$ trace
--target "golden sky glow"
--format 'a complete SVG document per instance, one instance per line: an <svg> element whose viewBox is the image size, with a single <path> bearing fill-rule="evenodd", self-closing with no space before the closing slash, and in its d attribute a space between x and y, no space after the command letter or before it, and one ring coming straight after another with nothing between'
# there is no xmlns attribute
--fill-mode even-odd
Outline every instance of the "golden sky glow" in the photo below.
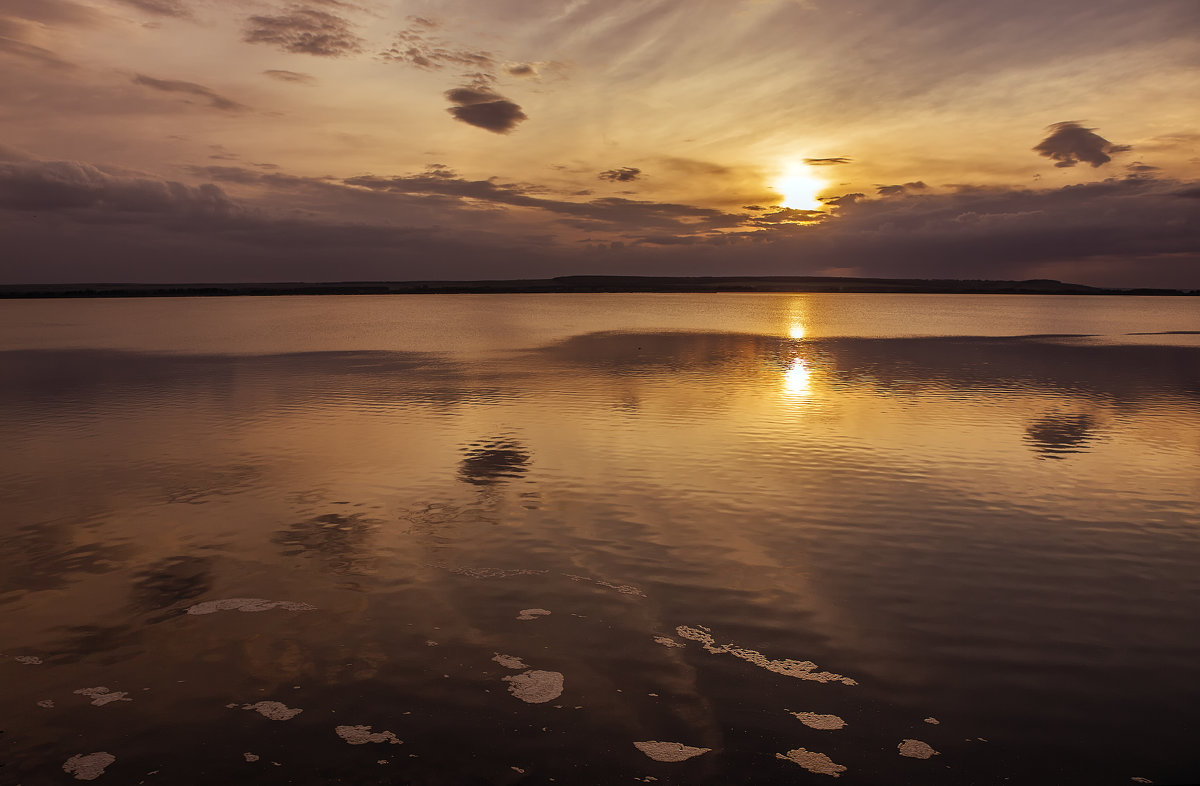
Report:
<svg viewBox="0 0 1200 786"><path fill-rule="evenodd" d="M0 232L12 250L0 270L4 281L493 278L580 273L874 275L1063 279L1102 284L1200 285L1192 193L1200 173L1200 111L1188 97L1199 79L1195 0L956 4L951 11L935 0L294 0L0 0Z"/></svg>

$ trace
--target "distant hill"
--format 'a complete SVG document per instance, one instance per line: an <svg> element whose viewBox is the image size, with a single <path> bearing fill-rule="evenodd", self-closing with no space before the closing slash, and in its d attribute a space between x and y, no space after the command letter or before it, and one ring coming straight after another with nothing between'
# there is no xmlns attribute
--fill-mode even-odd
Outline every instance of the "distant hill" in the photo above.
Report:
<svg viewBox="0 0 1200 786"><path fill-rule="evenodd" d="M585 293L669 293L742 292L809 293L820 292L877 293L1106 295L1200 295L1200 290L1132 288L1126 289L1101 288L1044 279L1018 281L990 280L916 279L790 276L662 277L580 275L541 279L455 281L208 283L180 284L97 283L42 285L0 285L0 298L167 297L392 294Z"/></svg>

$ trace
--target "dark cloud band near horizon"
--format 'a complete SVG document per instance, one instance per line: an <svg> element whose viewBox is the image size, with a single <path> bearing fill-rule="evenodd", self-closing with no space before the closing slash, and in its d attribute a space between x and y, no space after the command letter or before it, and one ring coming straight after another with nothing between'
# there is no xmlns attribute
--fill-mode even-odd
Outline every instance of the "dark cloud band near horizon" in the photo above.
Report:
<svg viewBox="0 0 1200 786"><path fill-rule="evenodd" d="M419 175L312 178L231 166L193 168L210 182L189 185L68 161L41 161L12 151L0 157L0 229L16 243L0 269L0 279L38 284L98 279L88 271L99 247L110 262L121 248L131 255L118 261L126 280L169 281L256 280L230 277L229 260L255 260L256 270L292 268L304 281L329 278L322 255L337 248L354 249L352 256L338 255L338 277L402 280L433 275L443 278L498 278L558 274L604 271L651 275L717 275L737 260L739 274L817 274L834 269L857 275L886 275L897 253L920 262L907 267L909 277L973 278L1056 277L1047 272L1068 271L1067 281L1112 285L1126 276L1153 274L1177 286L1186 286L1186 268L1200 246L1200 228L1194 220L1199 183L1180 183L1141 172L1092 184L1040 191L998 187L961 187L947 191L906 188L871 199L844 199L815 224L813 211L725 212L667 203L610 198L570 201L547 196L519 184L464 179L440 166ZM506 211L537 212L592 236L589 243L555 242L514 229ZM157 262L183 244L191 250L167 276ZM271 205L307 204L306 216ZM227 262L206 268L204 251ZM24 263L30 253L43 261L34 269ZM239 189L233 197L219 183Z"/></svg>

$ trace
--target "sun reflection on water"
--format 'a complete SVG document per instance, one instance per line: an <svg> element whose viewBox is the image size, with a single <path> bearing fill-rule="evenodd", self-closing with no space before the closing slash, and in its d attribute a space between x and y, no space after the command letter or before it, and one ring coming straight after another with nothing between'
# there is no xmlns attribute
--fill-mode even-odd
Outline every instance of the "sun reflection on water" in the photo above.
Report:
<svg viewBox="0 0 1200 786"><path fill-rule="evenodd" d="M802 323L798 322L793 322L789 328L788 333L791 339L803 339L807 333Z"/></svg>
<svg viewBox="0 0 1200 786"><path fill-rule="evenodd" d="M784 373L783 380L783 391L786 397L791 399L806 397L811 394L811 370L807 361L802 358L794 358Z"/></svg>

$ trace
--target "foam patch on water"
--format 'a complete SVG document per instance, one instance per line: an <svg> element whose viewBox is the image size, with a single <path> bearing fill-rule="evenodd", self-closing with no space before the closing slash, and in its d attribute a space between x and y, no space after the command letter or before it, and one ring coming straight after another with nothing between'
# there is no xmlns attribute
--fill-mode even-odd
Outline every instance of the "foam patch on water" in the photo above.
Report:
<svg viewBox="0 0 1200 786"><path fill-rule="evenodd" d="M102 706L111 702L118 701L132 701L127 697L129 692L121 692L111 691L109 688L102 686L90 688L82 688L74 691L75 694L86 696L92 699L91 704L98 706Z"/></svg>
<svg viewBox="0 0 1200 786"><path fill-rule="evenodd" d="M43 662L40 657L34 656L15 656L14 659L19 663L27 665L41 665Z"/></svg>
<svg viewBox="0 0 1200 786"><path fill-rule="evenodd" d="M653 640L660 645L668 647L685 647L685 645L675 641L675 640L665 636L654 636Z"/></svg>
<svg viewBox="0 0 1200 786"><path fill-rule="evenodd" d="M538 618L538 617L550 615L552 612L548 610L539 608L522 609L517 617L518 620L533 620Z"/></svg>
<svg viewBox="0 0 1200 786"><path fill-rule="evenodd" d="M243 754L245 761L250 763L259 761L260 757L253 753L247 752Z"/></svg>
<svg viewBox="0 0 1200 786"><path fill-rule="evenodd" d="M825 730L837 730L846 727L846 722L838 716L830 714L820 714L809 712L792 712L791 714L799 720L805 725L811 728Z"/></svg>
<svg viewBox="0 0 1200 786"><path fill-rule="evenodd" d="M105 769L115 761L116 757L106 752L96 752L89 754L77 754L66 761L62 766L63 770L80 780L94 780L104 773Z"/></svg>
<svg viewBox="0 0 1200 786"><path fill-rule="evenodd" d="M646 597L645 593L637 587L612 583L604 580L573 574L564 574L563 575L572 580L578 582L586 582L617 591L623 594L641 597Z"/></svg>
<svg viewBox="0 0 1200 786"><path fill-rule="evenodd" d="M508 690L517 698L528 703L544 703L559 697L563 691L564 677L560 672L537 670L531 670L520 674L504 677L503 680L509 683Z"/></svg>
<svg viewBox="0 0 1200 786"><path fill-rule="evenodd" d="M810 772L829 775L836 778L848 769L844 766L834 763L827 755L817 752L809 751L803 748L798 748L783 754L776 753L776 758L791 761L803 767Z"/></svg>
<svg viewBox="0 0 1200 786"><path fill-rule="evenodd" d="M701 643L705 650L714 654L730 654L772 672L799 679L821 682L840 682L849 686L857 685L856 681L848 677L827 671L817 671L817 665L810 661L800 661L792 659L772 660L753 650L738 647L733 644L716 645L709 629L702 627L677 626L676 632L680 637Z"/></svg>
<svg viewBox="0 0 1200 786"><path fill-rule="evenodd" d="M633 742L635 747L651 759L662 762L678 762L687 760L711 751L711 748L693 747L674 742L651 741Z"/></svg>
<svg viewBox="0 0 1200 786"><path fill-rule="evenodd" d="M1131 777L1131 781L1138 783L1145 784L1151 784L1154 782L1148 779L1141 777L1133 776L1135 777Z"/></svg>
<svg viewBox="0 0 1200 786"><path fill-rule="evenodd" d="M936 718L930 717L924 718L924 722L933 725L939 725L940 723Z"/></svg>
<svg viewBox="0 0 1200 786"><path fill-rule="evenodd" d="M926 759L940 754L926 743L915 739L904 739L898 746L899 755L913 758Z"/></svg>
<svg viewBox="0 0 1200 786"><path fill-rule="evenodd" d="M261 701L253 704L246 704L242 705L242 709L247 710L253 710L267 718L273 720L282 721L289 720L304 711L298 708L290 708L281 702L273 701Z"/></svg>
<svg viewBox="0 0 1200 786"><path fill-rule="evenodd" d="M489 568L445 567L444 569L452 573L478 579L503 578L515 576L544 575L550 571L542 569L511 569Z"/></svg>
<svg viewBox="0 0 1200 786"><path fill-rule="evenodd" d="M372 726L366 725L351 726L345 725L335 727L335 733L346 742L353 745L373 743L403 744L391 731L371 732Z"/></svg>
<svg viewBox="0 0 1200 786"><path fill-rule="evenodd" d="M496 653L492 659L495 662L506 668L514 670L520 670L530 668L519 657Z"/></svg>
<svg viewBox="0 0 1200 786"><path fill-rule="evenodd" d="M46 699L37 702L37 706L44 708L55 708L55 702L51 699Z"/></svg>
<svg viewBox="0 0 1200 786"><path fill-rule="evenodd" d="M287 601L277 601L255 598L233 598L213 601L208 601L193 605L186 610L188 615L204 615L222 611L236 610L243 612L260 612L278 608L294 611L303 611L316 610L316 607L306 603Z"/></svg>

